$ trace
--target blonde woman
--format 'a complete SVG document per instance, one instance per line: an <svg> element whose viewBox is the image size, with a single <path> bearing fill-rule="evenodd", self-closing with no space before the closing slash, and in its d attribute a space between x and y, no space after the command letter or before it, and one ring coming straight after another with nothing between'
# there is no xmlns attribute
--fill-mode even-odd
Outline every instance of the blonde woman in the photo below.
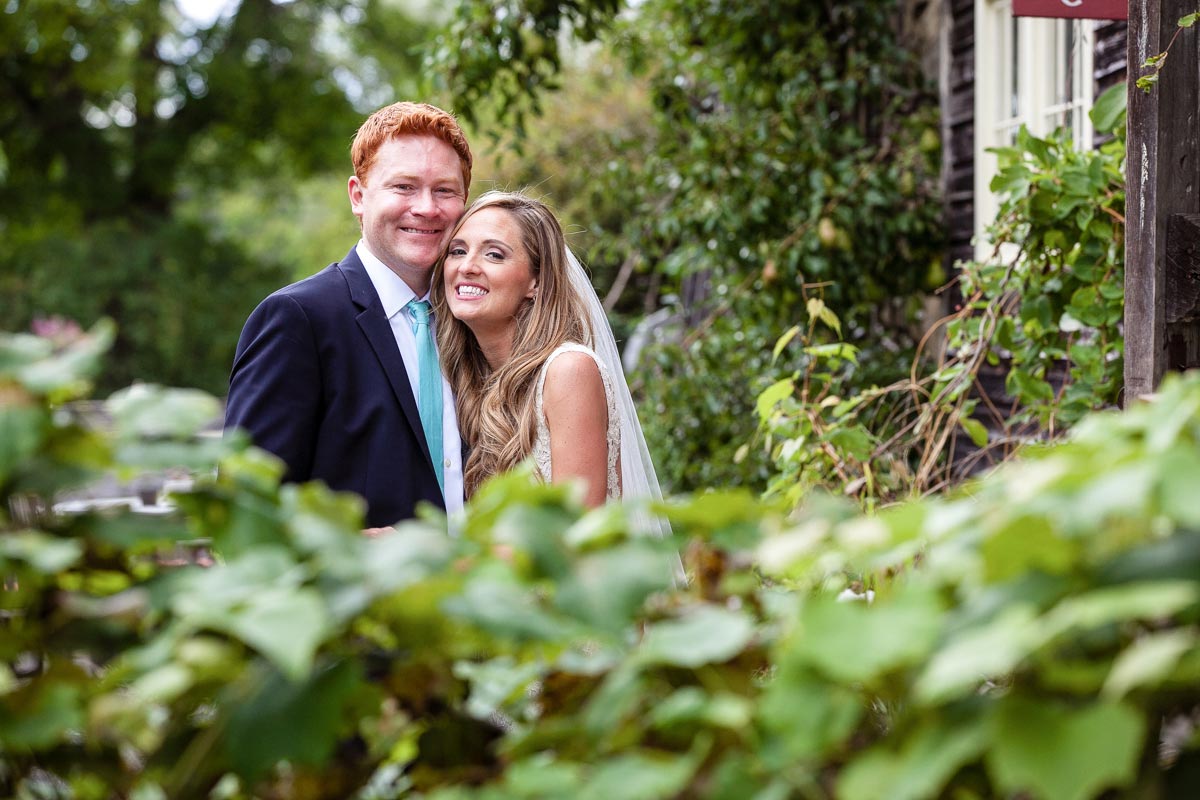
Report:
<svg viewBox="0 0 1200 800"><path fill-rule="evenodd" d="M568 248L556 217L543 203L518 193L489 192L473 203L451 232L443 257L435 268L432 293L440 358L455 395L460 429L469 454L464 465L465 492L469 498L488 477L512 468L533 454L540 477L545 481L583 480L587 505L597 506L612 498L662 498L623 373L613 336L600 303L583 268Z"/></svg>

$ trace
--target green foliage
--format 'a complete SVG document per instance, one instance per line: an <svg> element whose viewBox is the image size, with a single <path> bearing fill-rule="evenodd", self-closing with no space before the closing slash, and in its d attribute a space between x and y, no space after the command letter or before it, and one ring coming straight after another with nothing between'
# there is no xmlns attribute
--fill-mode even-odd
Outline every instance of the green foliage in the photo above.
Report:
<svg viewBox="0 0 1200 800"><path fill-rule="evenodd" d="M1042 140L1021 129L1012 146L998 149L1000 168L990 187L1002 197L999 216L987 231L994 248L991 259L961 264L958 287L963 299L959 312L944 320L945 356L913 363L910 377L882 386L862 387L853 371L862 358L842 334L839 319L818 299L809 299L806 324L793 327L776 345L776 354L795 348L804 355L799 367L785 373L758 396L759 425L776 471L767 491L794 507L816 486L854 496L867 508L939 489L962 478L952 457L963 435L984 454L996 443L1009 443L1035 431L1052 438L1080 420L1087 412L1115 404L1122 384L1122 367L1125 90L1119 85L1099 98L1091 114L1096 129L1114 136L1097 150L1080 151L1061 133ZM998 410L984 381L1002 368L1010 403ZM940 326L929 336L942 336Z"/></svg>
<svg viewBox="0 0 1200 800"><path fill-rule="evenodd" d="M774 357L795 346L802 355L799 366L758 395L756 409L763 441L743 444L742 454L757 448L770 457L775 468L764 498L782 500L789 509L797 506L815 489L819 488L859 497L865 508L873 508L881 497L888 501L909 491L913 476L896 452L883 445L882 435L897 424L894 417L880 419L877 410L899 386L854 388L854 373L859 363L859 349L841 339L841 322L820 298L812 297L806 305L807 324L793 326L776 342ZM834 340L825 342L824 330Z"/></svg>
<svg viewBox="0 0 1200 800"><path fill-rule="evenodd" d="M425 49L425 71L435 76L435 83L456 97L456 110L472 123L480 120L481 112L498 106L508 112L506 116L519 140L526 136L526 107L539 111L542 92L555 88L564 57L560 34L568 32L583 42L595 42L620 8L621 0L566 0L550 3L526 3L521 0L499 3L471 1L456 3L451 21Z"/></svg>
<svg viewBox="0 0 1200 800"><path fill-rule="evenodd" d="M1112 88L1098 100L1091 116L1098 129L1115 135L1097 150L1080 150L1061 134L1042 140L1021 129L1013 146L996 149L1000 168L990 187L1002 197L998 219L988 230L995 254L988 260L963 265L961 283L965 309L948 326L949 346L977 366L982 359L1008 366L1006 389L1021 409L1008 420L1012 426L1032 419L1052 434L1059 427L1072 425L1090 410L1116 403L1122 384L1124 285L1124 85ZM954 397L966 386L964 381L946 381L947 398ZM1055 373L1065 367L1066 375L1056 379Z"/></svg>
<svg viewBox="0 0 1200 800"><path fill-rule="evenodd" d="M864 353L859 381L890 380L906 368L901 352L912 343L905 319L941 257L936 181L939 159L935 95L893 26L896 4L887 0L829 4L762 2L723 4L656 0L639 4L599 33L605 56L593 59L594 70L618 91L629 72L637 78L626 111L609 113L609 119L630 119L628 134L584 116L587 167L558 194L574 211L566 221L589 229L589 260L618 318L618 329L661 306L671 318L656 330L633 383L644 393L643 420L661 475L676 491L711 485L765 487L771 466L758 449L739 459L737 450L756 430L753 397L770 382L760 377L769 365L772 345L812 294L821 293ZM610 4L509 3L501 16L490 3L468 0L460 18L486 20L504 16L488 46L441 53L452 93L461 99L502 81L518 82L532 73L531 58L488 56L512 37L505 26L530 18L555 30L572 9L602 14ZM534 153L520 179L535 186L558 179L551 168L576 151L546 161L540 132L525 145ZM499 126L524 105L524 96L498 98ZM588 95L571 95L562 103L606 105ZM804 356L788 350L783 366L797 369Z"/></svg>
<svg viewBox="0 0 1200 800"><path fill-rule="evenodd" d="M378 539L360 536L361 502L314 485L278 487L279 463L237 441L196 439L192 431L216 406L200 393L139 386L110 400L116 425L110 436L82 428L69 401L84 396L113 330L54 341L24 335L0 337L0 607L0 791L15 797L326 798L754 797L927 798L950 796L1084 799L1115 790L1134 796L1192 797L1200 758L1192 712L1200 701L1200 519L1193 495L1200 473L1200 378L1169 379L1152 403L1083 419L1065 444L1043 447L955 496L895 506L871 517L816 494L802 513L778 516L745 493L700 494L665 507L675 533L669 541L631 536L629 509L614 505L584 514L573 487L537 485L525 469L494 479L473 502L455 537L433 513ZM197 483L169 516L109 510L56 514L46 501L106 469L160 467L169 456L196 469ZM682 550L690 584L674 583L674 550Z"/></svg>
<svg viewBox="0 0 1200 800"><path fill-rule="evenodd" d="M1193 27L1200 18L1200 11L1180 17L1177 22L1176 29L1166 47L1163 51L1146 59L1142 66L1152 68L1153 71L1136 78L1136 86L1148 94L1157 83L1170 51L1183 29Z"/></svg>
<svg viewBox="0 0 1200 800"><path fill-rule="evenodd" d="M121 320L123 333L116 342L113 365L103 376L103 389L108 390L150 377L223 395L241 325L256 302L292 279L289 267L275 260L251 258L234 244L213 239L208 230L198 224L150 216L102 221L64 231L65 225L21 229L0 245L0 261L28 266L0 280L0 289L10 300L6 305L14 322L60 316L85 322L106 317Z"/></svg>

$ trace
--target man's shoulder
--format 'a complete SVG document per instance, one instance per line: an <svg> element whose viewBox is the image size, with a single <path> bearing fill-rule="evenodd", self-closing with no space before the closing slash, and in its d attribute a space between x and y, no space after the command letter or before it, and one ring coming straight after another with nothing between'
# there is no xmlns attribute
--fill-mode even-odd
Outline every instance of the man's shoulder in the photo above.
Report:
<svg viewBox="0 0 1200 800"><path fill-rule="evenodd" d="M276 290L271 296L291 297L297 299L328 299L330 291L339 286L345 287L345 278L341 272L339 263L335 261L314 274Z"/></svg>

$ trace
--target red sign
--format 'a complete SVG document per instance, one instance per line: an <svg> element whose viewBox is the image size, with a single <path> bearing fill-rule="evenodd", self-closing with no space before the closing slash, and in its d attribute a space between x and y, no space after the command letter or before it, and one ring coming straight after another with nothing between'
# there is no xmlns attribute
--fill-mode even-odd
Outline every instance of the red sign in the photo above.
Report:
<svg viewBox="0 0 1200 800"><path fill-rule="evenodd" d="M1128 0L1012 0L1013 16L1068 18L1109 19L1128 19Z"/></svg>

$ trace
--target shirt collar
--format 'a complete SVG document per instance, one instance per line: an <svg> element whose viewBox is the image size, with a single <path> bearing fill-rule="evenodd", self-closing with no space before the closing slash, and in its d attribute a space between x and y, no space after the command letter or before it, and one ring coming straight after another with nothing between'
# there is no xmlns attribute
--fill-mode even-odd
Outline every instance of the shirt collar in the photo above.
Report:
<svg viewBox="0 0 1200 800"><path fill-rule="evenodd" d="M379 297L386 317L390 319L417 296L409 286L370 251L365 241L360 239L355 248L357 254L362 262ZM427 292L421 299L429 300L429 293Z"/></svg>

